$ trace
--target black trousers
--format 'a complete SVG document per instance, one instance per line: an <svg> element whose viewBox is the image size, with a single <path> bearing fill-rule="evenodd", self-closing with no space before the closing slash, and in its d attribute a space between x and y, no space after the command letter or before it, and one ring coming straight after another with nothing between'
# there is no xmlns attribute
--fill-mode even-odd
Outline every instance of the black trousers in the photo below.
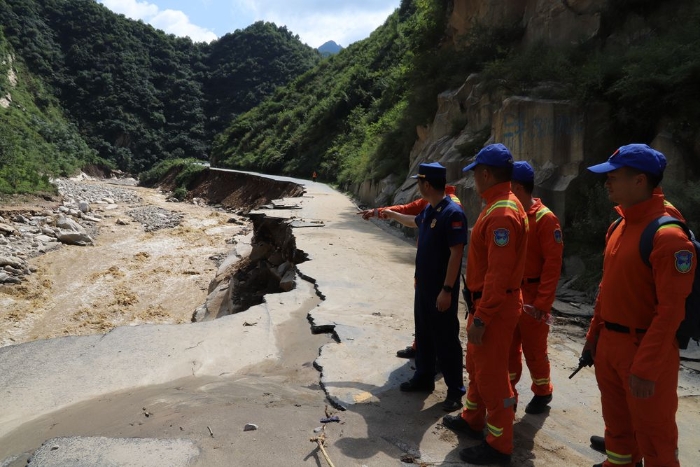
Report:
<svg viewBox="0 0 700 467"><path fill-rule="evenodd" d="M416 356L415 360L416 370L413 379L417 381L433 381L436 369L436 359L449 392L446 397L453 399L460 399L465 393L463 378L463 364L464 356L459 336L459 320L457 315L459 294L458 290L452 291L452 301L449 310L440 313L436 307L436 302L440 289L427 291L422 287L416 287L415 291L414 310L416 346Z"/></svg>

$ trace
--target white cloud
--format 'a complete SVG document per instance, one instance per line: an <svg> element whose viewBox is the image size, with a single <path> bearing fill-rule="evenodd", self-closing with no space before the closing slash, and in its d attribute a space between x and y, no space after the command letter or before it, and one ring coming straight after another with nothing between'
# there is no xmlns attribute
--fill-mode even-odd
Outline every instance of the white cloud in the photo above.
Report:
<svg viewBox="0 0 700 467"><path fill-rule="evenodd" d="M182 37L186 36L191 38L194 42L208 42L217 39L217 35L210 30L193 24L185 13L181 11L167 9L161 11L157 5L146 2L140 2L137 0L101 0L101 3L114 12L122 14L134 20L142 20L167 33Z"/></svg>
<svg viewBox="0 0 700 467"><path fill-rule="evenodd" d="M233 0L234 11L246 11L256 19L272 22L279 26L285 26L295 34L299 35L302 41L314 47L318 47L328 40L332 40L344 46L361 39L365 38L375 29L383 23L399 4L399 0L390 2L384 1L369 1L293 0Z"/></svg>
<svg viewBox="0 0 700 467"><path fill-rule="evenodd" d="M102 0L101 3L114 12L123 14L128 17L134 19L140 19L145 20L157 14L159 9L157 5L152 4L145 2L139 2L136 0Z"/></svg>
<svg viewBox="0 0 700 467"><path fill-rule="evenodd" d="M189 37L196 42L210 42L217 39L217 35L208 29L192 24L186 14L181 11L171 10L159 11L149 22L155 27L169 33L182 37Z"/></svg>
<svg viewBox="0 0 700 467"><path fill-rule="evenodd" d="M399 5L401 0L199 0L98 0L112 10L133 19L139 19L169 33L181 36L188 36L195 41L210 41L216 39L215 30L222 34L244 28L257 21L273 22L278 26L285 26L311 47L317 47L329 40L333 40L343 46L365 38L382 23Z"/></svg>

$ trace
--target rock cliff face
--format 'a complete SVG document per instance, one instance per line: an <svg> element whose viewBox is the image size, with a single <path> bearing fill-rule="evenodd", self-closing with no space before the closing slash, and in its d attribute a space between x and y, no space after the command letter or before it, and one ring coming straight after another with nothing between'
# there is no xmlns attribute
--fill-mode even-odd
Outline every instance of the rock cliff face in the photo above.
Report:
<svg viewBox="0 0 700 467"><path fill-rule="evenodd" d="M470 174L464 174L460 171L484 144L499 142L510 148L516 160L528 160L536 170L536 196L541 197L566 225L566 208L569 189L588 165L602 161L610 155L620 143L613 133L608 107L592 102L582 107L567 101L548 100L509 95L503 91L488 91L479 76L471 75L459 89L446 91L438 96L438 110L432 123L417 129L417 139L410 156L410 173L416 173L419 163L437 161L447 167L448 183L455 184L469 221L473 222L481 208L481 200L473 190L473 180ZM537 41L558 44L593 38L600 33L602 12L608 1L602 0L455 0L448 33L456 45L476 25L491 27L521 26L524 31L522 42L524 47ZM392 176L377 183L366 183L357 190L363 202L374 205L399 204L415 199L417 192L414 180L398 181ZM683 152L675 145L663 123L652 145L663 152L670 161L665 180L683 181L686 174L683 168ZM631 35L647 27L642 21L634 25L625 25L626 34ZM625 43L625 37L618 34L607 42L613 47Z"/></svg>
<svg viewBox="0 0 700 467"><path fill-rule="evenodd" d="M487 27L522 26L525 31L524 41L525 45L541 40L551 44L558 44L592 38L597 34L601 24L601 12L608 0L496 0L492 1L474 0L454 0L453 12L449 21L451 36L456 39L467 34L477 24Z"/></svg>

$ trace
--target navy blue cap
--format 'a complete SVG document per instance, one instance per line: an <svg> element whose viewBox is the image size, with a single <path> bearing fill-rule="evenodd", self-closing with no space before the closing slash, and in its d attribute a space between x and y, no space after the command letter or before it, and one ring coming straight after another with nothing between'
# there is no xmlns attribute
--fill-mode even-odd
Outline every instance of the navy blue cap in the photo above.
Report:
<svg viewBox="0 0 700 467"><path fill-rule="evenodd" d="M418 174L410 177L414 179L420 178L423 179L442 180L446 179L446 168L437 162L430 163L421 163L419 166Z"/></svg>
<svg viewBox="0 0 700 467"><path fill-rule="evenodd" d="M507 147L500 143L491 144L481 149L477 155L474 161L462 169L463 172L473 170L477 165L481 164L494 167L505 167L513 165L513 157Z"/></svg>
<svg viewBox="0 0 700 467"><path fill-rule="evenodd" d="M595 173L605 173L613 171L623 167L630 167L653 175L662 176L666 165L666 159L664 155L645 144L631 144L619 147L609 158L606 162L589 167L588 170Z"/></svg>
<svg viewBox="0 0 700 467"><path fill-rule="evenodd" d="M530 183L534 182L534 171L528 162L524 161L517 161L513 163L512 181L522 183Z"/></svg>

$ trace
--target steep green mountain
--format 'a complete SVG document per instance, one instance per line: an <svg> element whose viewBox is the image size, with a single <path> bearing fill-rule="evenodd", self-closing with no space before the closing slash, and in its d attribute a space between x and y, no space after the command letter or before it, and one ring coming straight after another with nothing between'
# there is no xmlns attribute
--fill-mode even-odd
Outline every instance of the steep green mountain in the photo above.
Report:
<svg viewBox="0 0 700 467"><path fill-rule="evenodd" d="M697 101L700 78L700 3L687 1L657 2L650 0L611 0L600 6L601 26L593 37L559 44L525 41L523 22L499 28L476 25L464 36L455 41L446 23L458 1L403 0L399 9L367 39L353 44L297 79L251 111L237 118L215 141L212 152L213 161L224 166L306 176L317 170L323 179L349 184L381 179L389 174L406 175L411 149L417 139L416 128L434 120L438 94L459 88L472 73L478 73L485 89L505 97L515 95L549 99L564 99L584 106L596 103L607 105L620 140L650 142L665 118L674 121L674 139L693 153L695 129L700 123ZM483 141L463 147L463 155L470 155ZM464 127L465 121L453 121L455 135ZM499 9L484 2L482 10Z"/></svg>
<svg viewBox="0 0 700 467"><path fill-rule="evenodd" d="M435 47L445 30L446 10L444 3L425 0L404 0L399 8L367 39L353 44L281 89L259 106L236 119L230 127L216 139L212 152L212 163L225 166L307 176L316 170L322 178L344 182L358 182L366 178L380 178L390 173L407 170L406 159L415 140L415 125L426 123L434 115L438 93L463 81L468 63L450 50L442 50ZM479 43L483 49L482 54L469 58L478 61L497 52L496 43L490 47L491 36Z"/></svg>
<svg viewBox="0 0 700 467"><path fill-rule="evenodd" d="M296 77L315 66L321 57L311 49L301 44L298 36L293 34L284 27L277 27L272 23L257 22L247 28L225 35L205 48L206 56L205 63L209 72L204 83L205 102L205 111L209 120L208 136L216 135L227 127L233 118L256 106L266 97L271 95L277 87L287 84L292 77Z"/></svg>
<svg viewBox="0 0 700 467"><path fill-rule="evenodd" d="M0 193L22 193L40 190L54 191L49 182L49 177L69 175L86 164L98 162L96 151L88 147L75 126L67 121L57 101L44 87L42 81L31 76L24 64L16 59L16 54L12 47L6 40L0 28Z"/></svg>
<svg viewBox="0 0 700 467"><path fill-rule="evenodd" d="M125 171L138 172L148 169L161 160L184 157L207 159L214 134L227 125L234 116L251 108L273 92L275 87L286 83L313 66L321 59L318 52L302 43L287 30L268 23L259 23L227 35L211 44L198 43L168 35L148 25L115 14L93 0L2 0L0 4L0 24L5 38L14 51L17 63L57 102L80 132L84 140L102 159Z"/></svg>
<svg viewBox="0 0 700 467"><path fill-rule="evenodd" d="M320 46L316 49L325 57L337 54L344 48L331 40L326 42Z"/></svg>

